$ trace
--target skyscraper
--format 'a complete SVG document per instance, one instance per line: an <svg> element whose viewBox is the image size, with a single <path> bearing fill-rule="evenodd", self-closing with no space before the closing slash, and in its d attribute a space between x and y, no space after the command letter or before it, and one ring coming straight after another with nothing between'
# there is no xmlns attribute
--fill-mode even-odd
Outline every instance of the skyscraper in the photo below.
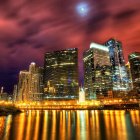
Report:
<svg viewBox="0 0 140 140"><path fill-rule="evenodd" d="M109 51L107 47L105 46L94 43L91 43L90 48L90 49L85 52L84 53L83 62L84 60L84 85L86 94L86 98L90 99L95 98L107 97L110 90L111 92L112 90L112 76L111 65L109 57Z"/></svg>
<svg viewBox="0 0 140 140"><path fill-rule="evenodd" d="M140 92L140 52L133 52L135 53L131 53L128 58L129 58L131 72L133 85L134 90L136 90L139 94Z"/></svg>
<svg viewBox="0 0 140 140"><path fill-rule="evenodd" d="M130 90L134 89L133 88L132 76L130 67L130 63L128 61L125 66L126 66L126 69L128 77Z"/></svg>
<svg viewBox="0 0 140 140"><path fill-rule="evenodd" d="M16 101L17 99L17 94L18 90L17 89L17 85L14 85L13 94L13 101Z"/></svg>
<svg viewBox="0 0 140 140"><path fill-rule="evenodd" d="M108 40L105 44L108 47L109 51L110 61L112 66L113 78L112 76L113 80L113 90L119 92L117 91L122 91L126 92L130 90L128 77L126 69L125 64L123 53L122 46L121 42L117 41L113 39Z"/></svg>
<svg viewBox="0 0 140 140"><path fill-rule="evenodd" d="M40 72L40 68L36 66L37 65L33 62L32 62L29 67L29 71L20 71L19 77L18 88L18 97L17 99L21 101L29 101L40 100L42 98L43 90L43 79L42 74L44 74Z"/></svg>
<svg viewBox="0 0 140 140"><path fill-rule="evenodd" d="M24 71L20 71L19 75L18 86L18 91L17 100L20 101L26 101L28 99L27 96L29 93L29 78L30 80L29 76L29 72L25 70Z"/></svg>
<svg viewBox="0 0 140 140"><path fill-rule="evenodd" d="M66 97L70 98L78 96L78 50L75 48L71 49L63 50L60 51L48 52L45 54L44 73L44 86L45 92L48 98L68 98Z"/></svg>

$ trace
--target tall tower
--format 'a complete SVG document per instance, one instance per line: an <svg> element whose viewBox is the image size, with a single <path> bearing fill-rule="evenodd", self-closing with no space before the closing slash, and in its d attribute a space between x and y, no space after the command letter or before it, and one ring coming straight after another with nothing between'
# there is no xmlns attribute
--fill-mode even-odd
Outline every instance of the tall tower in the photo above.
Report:
<svg viewBox="0 0 140 140"><path fill-rule="evenodd" d="M18 90L17 89L17 85L14 85L13 94L13 101L16 101L17 99L17 94Z"/></svg>
<svg viewBox="0 0 140 140"><path fill-rule="evenodd" d="M0 100L1 100L4 88L5 87L1 87L0 96Z"/></svg>
<svg viewBox="0 0 140 140"><path fill-rule="evenodd" d="M5 87L1 87L1 92L0 92L2 95L4 88Z"/></svg>
<svg viewBox="0 0 140 140"><path fill-rule="evenodd" d="M29 76L29 72L25 70L24 71L20 71L19 75L18 88L18 95L17 100L20 101L26 101L28 98L27 97L29 93L29 81L30 77Z"/></svg>
<svg viewBox="0 0 140 140"><path fill-rule="evenodd" d="M40 82L39 84L40 80L39 67L38 68L34 62L32 62L29 67L29 75L30 79L28 80L30 81L29 84L30 84L29 88L29 92L32 93L39 93L40 91Z"/></svg>
<svg viewBox="0 0 140 140"><path fill-rule="evenodd" d="M133 85L134 90L136 90L139 94L140 92L140 52L133 52L135 53L131 53L128 58L129 58L131 72Z"/></svg>
<svg viewBox="0 0 140 140"><path fill-rule="evenodd" d="M75 48L71 49L63 50L60 51L48 52L45 54L44 73L44 82L45 92L48 98L58 98L56 97L63 98L67 98L78 97L78 50Z"/></svg>
<svg viewBox="0 0 140 140"><path fill-rule="evenodd" d="M128 61L125 66L126 66L126 69L128 77L130 90L134 89L133 88L132 76L130 67L130 63Z"/></svg>
<svg viewBox="0 0 140 140"><path fill-rule="evenodd" d="M109 51L107 47L105 46L94 43L91 43L90 48L90 49L85 52L84 53L83 62L84 60L84 84L86 96L86 98L90 99L95 98L99 98L108 96L108 92L112 90L112 77L111 64L109 58Z"/></svg>
<svg viewBox="0 0 140 140"><path fill-rule="evenodd" d="M19 77L18 88L18 97L17 99L21 101L27 101L40 100L40 96L42 98L41 96L43 95L40 95L44 93L42 93L43 91L43 86L42 88L43 84L43 74L41 70L41 68L37 67L35 63L33 62L32 62L29 67L29 71L20 71Z"/></svg>
<svg viewBox="0 0 140 140"><path fill-rule="evenodd" d="M110 61L112 65L113 79L113 90L118 92L119 91L121 92L122 91L126 92L130 90L128 77L126 69L125 64L123 53L122 46L121 42L117 41L113 39L108 40L105 44L108 47L109 51Z"/></svg>

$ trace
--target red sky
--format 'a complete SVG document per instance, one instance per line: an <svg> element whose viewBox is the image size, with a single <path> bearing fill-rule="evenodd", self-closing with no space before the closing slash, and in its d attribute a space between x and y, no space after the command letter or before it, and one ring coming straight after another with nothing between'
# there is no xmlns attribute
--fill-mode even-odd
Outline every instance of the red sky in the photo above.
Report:
<svg viewBox="0 0 140 140"><path fill-rule="evenodd" d="M23 69L27 69L29 64L33 61L37 63L38 65L43 66L44 54L45 52L49 51L75 47L79 49L79 72L82 76L82 55L83 51L88 49L91 42L96 42L101 44L105 42L110 38L114 37L116 39L121 41L123 45L124 54L126 61L129 53L136 51L140 51L140 0L75 0L8 0L1 0L0 3L0 86L5 86L6 90L11 90L13 85L16 81L18 76L18 72ZM80 81L83 79L81 75Z"/></svg>

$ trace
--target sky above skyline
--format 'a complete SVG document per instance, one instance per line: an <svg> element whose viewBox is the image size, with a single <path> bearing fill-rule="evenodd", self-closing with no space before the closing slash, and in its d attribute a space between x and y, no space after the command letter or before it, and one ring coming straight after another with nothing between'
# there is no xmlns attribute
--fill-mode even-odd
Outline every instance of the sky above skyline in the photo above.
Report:
<svg viewBox="0 0 140 140"><path fill-rule="evenodd" d="M112 37L122 42L125 59L127 62L127 57L131 52L138 51L140 52L140 0L116 0L118 1L110 0L53 0L1 0L0 3L0 87L4 86L7 91L11 91L13 84L17 82L18 74L20 70L28 69L29 64L33 61L37 63L39 66L43 66L44 56L45 52L46 52L68 48L74 48L74 47L79 49L79 71L82 76L82 55L83 51L88 49L91 42L102 44ZM81 75L80 82L82 79Z"/></svg>

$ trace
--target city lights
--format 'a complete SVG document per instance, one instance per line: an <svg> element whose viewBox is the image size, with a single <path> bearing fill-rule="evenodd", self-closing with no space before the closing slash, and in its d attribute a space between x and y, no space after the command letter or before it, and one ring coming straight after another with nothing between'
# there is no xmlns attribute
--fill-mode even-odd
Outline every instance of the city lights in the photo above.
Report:
<svg viewBox="0 0 140 140"><path fill-rule="evenodd" d="M95 0L28 0L1 0L0 3L0 140L128 140L140 140L140 31L140 26L139 22L140 16L140 0L119 0L115 1Z"/></svg>
<svg viewBox="0 0 140 140"><path fill-rule="evenodd" d="M126 101L125 103L133 105L134 101L132 98L136 99L136 105L140 104L139 103L139 97L138 92L140 91L139 86L139 73L140 59L139 61L140 56L138 52L133 53L129 57L130 64L125 65L122 47L122 43L114 39L110 39L103 45L91 42L89 49L83 52L84 76L84 84L82 88L78 91L79 87L78 78L78 48L72 48L58 51L46 52L45 55L44 67L38 67L35 62L31 62L29 66L29 70L21 70L19 73L19 77L17 85L14 86L13 96L8 96L8 94L4 92L4 87L1 87L0 101L6 101L3 105L10 105L10 102L14 102L12 103L20 108L24 107L27 109L32 108L45 109L49 108L66 109L74 109L78 108L82 109L95 108L100 108L105 107L106 103L109 105L113 105L123 103ZM83 11L85 7L80 6L82 11ZM136 71L132 68L137 67ZM119 100L115 99L119 97ZM96 102L100 100L100 103Z"/></svg>
<svg viewBox="0 0 140 140"><path fill-rule="evenodd" d="M95 43L92 42L90 45L90 48L93 48L101 50L106 51L108 52L109 50L107 46L106 48L106 46Z"/></svg>
<svg viewBox="0 0 140 140"><path fill-rule="evenodd" d="M62 114L66 111L70 112L74 111L78 111L79 116L77 122L79 126L80 114L84 116L84 111L94 110L94 114L98 115L100 110L105 111L105 115L109 112L105 110L110 110L112 115L114 110L121 110L140 109L140 99L138 94L140 90L139 86L140 58L140 54L138 53L131 54L129 57L130 64L125 65L122 48L120 42L112 39L105 43L105 45L101 45L96 43L91 43L89 49L83 52L83 56L84 84L81 86L79 86L78 79L78 48L73 48L64 50L49 52L45 53L44 62L44 67L37 66L35 62L30 63L28 70L21 70L19 73L19 77L17 85L14 85L13 95L11 96L4 92L4 87L1 87L0 100L0 111L4 115L21 113L22 118L22 122L20 124L19 128L23 130L25 117L24 115L25 113L30 121L31 119L31 114L36 113L35 134L35 140L39 135L39 122L40 112L53 111L53 120L52 125L56 126L57 119L56 118L57 112L60 112L61 123L62 121L65 126L65 120L68 115L62 116ZM86 126L84 122L87 118L82 117L81 120L82 121L80 125L83 127ZM30 127L28 123L27 129L27 133L30 134L29 131ZM45 113L44 120L47 120L46 116L50 114ZM43 133L43 138L46 138L46 134ZM43 127L47 129L47 124ZM21 134L18 134L17 137L19 138ZM120 114L125 114L124 111ZM118 117L118 112L115 112L117 115ZM26 136L28 139L29 137L27 134ZM45 133L44 128L43 131Z"/></svg>

